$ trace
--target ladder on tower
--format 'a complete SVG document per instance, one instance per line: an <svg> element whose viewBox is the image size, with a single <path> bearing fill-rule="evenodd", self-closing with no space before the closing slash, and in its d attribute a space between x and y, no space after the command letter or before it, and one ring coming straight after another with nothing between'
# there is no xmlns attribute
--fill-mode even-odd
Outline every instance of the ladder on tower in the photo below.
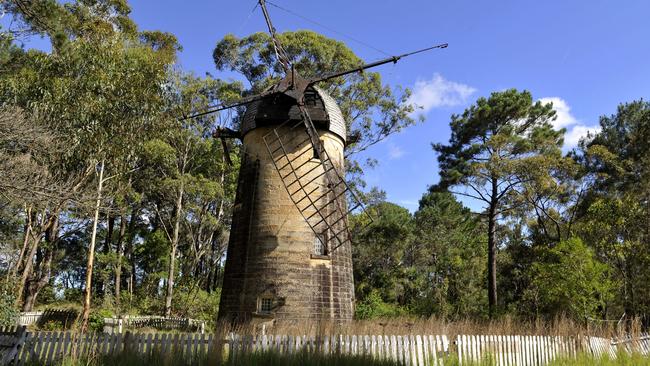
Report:
<svg viewBox="0 0 650 366"><path fill-rule="evenodd" d="M266 146L274 165L289 196L311 229L317 236L324 235L334 245L328 250L333 251L351 240L347 219L348 214L362 207L361 203L344 179L344 166L337 167L330 158L322 143L310 117L301 106L303 120L298 122L289 120L275 128L263 137ZM346 200L351 203L350 208L346 207Z"/></svg>

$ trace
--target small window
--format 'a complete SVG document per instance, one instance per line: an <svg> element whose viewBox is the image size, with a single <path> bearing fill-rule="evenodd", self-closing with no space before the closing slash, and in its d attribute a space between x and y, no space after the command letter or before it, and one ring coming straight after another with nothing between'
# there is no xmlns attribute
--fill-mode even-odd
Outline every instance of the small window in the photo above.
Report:
<svg viewBox="0 0 650 366"><path fill-rule="evenodd" d="M304 92L304 104L307 106L316 106L317 104L317 99L316 92L312 90L309 90Z"/></svg>
<svg viewBox="0 0 650 366"><path fill-rule="evenodd" d="M325 235L323 234L319 234L315 236L314 243L314 254L322 256L326 255L326 244Z"/></svg>
<svg viewBox="0 0 650 366"><path fill-rule="evenodd" d="M266 314L267 314L271 313L272 307L272 299L270 298L261 298L259 306L259 313Z"/></svg>

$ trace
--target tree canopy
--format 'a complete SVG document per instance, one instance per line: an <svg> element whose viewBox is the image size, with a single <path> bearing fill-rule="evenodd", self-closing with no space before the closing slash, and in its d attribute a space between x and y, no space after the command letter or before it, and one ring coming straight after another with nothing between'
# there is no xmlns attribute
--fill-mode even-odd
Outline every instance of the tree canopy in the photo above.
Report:
<svg viewBox="0 0 650 366"><path fill-rule="evenodd" d="M216 126L236 127L244 109L179 122L178 117L220 102L232 101L267 88L282 75L269 36L262 32L239 38L229 34L216 43L213 54L214 75L199 76L183 71L175 58L181 47L174 35L157 30L141 30L130 16L130 7L125 0L15 0L0 2L0 10L13 20L0 32L0 325L12 324L19 310L73 307L81 312L85 327L99 327L104 316L134 314L195 317L212 323L217 311L241 153L238 141L228 141L226 147L211 138ZM372 186L363 197L374 220L354 212L348 217L352 233L357 317L432 316L454 320L504 316L529 320L566 316L585 323L629 316L641 318L648 325L650 306L650 102L639 100L622 103L616 111L603 111L599 131L585 137L574 151L562 151L564 130L553 128L554 106L535 100L530 92L508 89L482 97L459 114L451 115L449 143L432 146L438 157L440 179L422 193L418 208L412 211L386 200L386 193ZM348 125L348 180L358 180L363 170L355 155L416 122L408 101L410 90L383 83L379 72L363 72L319 84L340 104ZM279 34L291 62L304 77L357 67L363 62L345 44L309 30ZM24 41L41 36L51 42L47 51L26 48ZM470 200L479 201L483 208L474 213L464 205ZM244 82L224 78L238 72Z"/></svg>

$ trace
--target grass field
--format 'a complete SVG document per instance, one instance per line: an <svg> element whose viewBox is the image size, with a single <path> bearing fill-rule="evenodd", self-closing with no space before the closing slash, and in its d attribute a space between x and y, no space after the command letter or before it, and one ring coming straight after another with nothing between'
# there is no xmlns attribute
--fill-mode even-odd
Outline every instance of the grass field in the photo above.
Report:
<svg viewBox="0 0 650 366"><path fill-rule="evenodd" d="M224 361L219 355L212 355L200 358L184 359L178 356L154 354L150 355L142 355L126 352L118 355L95 357L84 356L77 358L69 357L61 361L58 365L65 366L104 366L113 365L136 366L148 365L165 366L192 366L196 365L225 366L233 366L237 365L246 366L260 365L277 366L357 366L363 365L374 366L396 366L401 364L393 361L377 360L364 356L334 355L327 356L305 352L292 355L282 355L271 352L252 353ZM636 354L632 355L621 353L614 359L605 358L597 359L583 354L574 359L556 359L547 365L552 366L650 366L650 358ZM462 362L462 366L495 366L494 361L487 360L473 363ZM460 365L457 358L451 356L444 360L445 366L455 366Z"/></svg>

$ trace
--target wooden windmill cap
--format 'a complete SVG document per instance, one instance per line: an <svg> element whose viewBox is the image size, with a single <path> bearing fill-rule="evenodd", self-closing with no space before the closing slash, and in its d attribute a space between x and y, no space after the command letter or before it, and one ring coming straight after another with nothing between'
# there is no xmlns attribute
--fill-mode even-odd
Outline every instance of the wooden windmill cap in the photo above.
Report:
<svg viewBox="0 0 650 366"><path fill-rule="evenodd" d="M250 131L258 127L278 125L290 120L300 121L302 118L300 111L295 101L286 95L280 94L274 94L248 104L246 111L241 124L241 135L244 136ZM304 99L305 105L316 128L329 131L337 135L345 142L346 140L346 124L342 113L335 100L325 91L315 86L311 86L306 89Z"/></svg>

